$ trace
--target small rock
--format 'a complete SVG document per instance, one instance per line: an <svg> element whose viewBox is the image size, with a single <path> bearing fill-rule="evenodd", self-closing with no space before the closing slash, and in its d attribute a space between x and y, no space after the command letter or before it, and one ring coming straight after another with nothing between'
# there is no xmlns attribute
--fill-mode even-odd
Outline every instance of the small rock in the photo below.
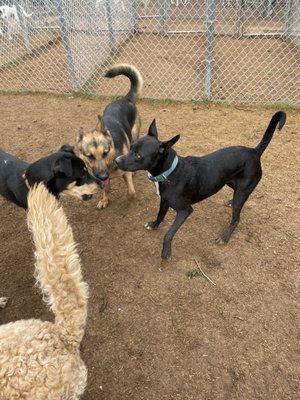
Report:
<svg viewBox="0 0 300 400"><path fill-rule="evenodd" d="M8 301L8 297L0 297L0 308L4 309L6 306Z"/></svg>
<svg viewBox="0 0 300 400"><path fill-rule="evenodd" d="M108 302L106 297L101 297L100 300L100 312L103 313L107 307Z"/></svg>

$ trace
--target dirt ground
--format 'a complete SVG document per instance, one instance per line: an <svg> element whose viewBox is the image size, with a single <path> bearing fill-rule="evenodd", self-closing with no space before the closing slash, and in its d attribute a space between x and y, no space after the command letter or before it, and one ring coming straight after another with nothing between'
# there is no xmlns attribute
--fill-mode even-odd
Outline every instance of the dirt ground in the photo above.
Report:
<svg viewBox="0 0 300 400"><path fill-rule="evenodd" d="M89 316L82 348L82 356L88 366L89 374L84 400L285 400L299 400L299 211L300 206L299 179L299 151L300 111L287 110L287 123L282 132L277 132L263 157L263 179L245 206L239 226L227 247L218 247L214 241L229 221L231 211L222 204L231 196L228 188L195 207L195 211L174 239L172 260L162 269L159 260L163 236L173 217L172 211L160 230L150 233L142 225L156 215L158 199L144 172L136 173L137 200L131 204L127 203L124 182L116 180L112 182L111 202L108 209L99 212L96 208L97 197L88 203L70 199L62 199L81 251L84 276L90 287ZM107 101L34 95L0 95L1 121L1 148L31 162L55 150L63 143L73 143L78 126L91 127ZM223 146L238 144L253 146L259 142L274 110L261 108L227 107L214 105L174 104L141 101L139 105L144 133L153 117L157 118L159 131L164 139L178 133L183 134L176 147L180 155L200 155ZM0 310L0 322L5 323L22 318L54 319L47 310L33 280L33 251L31 238L27 230L24 211L0 198L1 240L0 263L0 296L9 296L7 308ZM196 268L195 259L216 286L200 275L189 280L187 274Z"/></svg>

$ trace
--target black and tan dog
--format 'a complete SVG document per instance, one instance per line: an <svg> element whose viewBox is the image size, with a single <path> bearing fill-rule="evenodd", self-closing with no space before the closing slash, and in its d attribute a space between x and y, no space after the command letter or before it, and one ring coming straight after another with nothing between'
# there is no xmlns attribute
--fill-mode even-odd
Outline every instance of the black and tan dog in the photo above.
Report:
<svg viewBox="0 0 300 400"><path fill-rule="evenodd" d="M192 205L209 197L218 192L223 186L227 185L233 189L232 210L232 216L231 223L223 232L218 240L221 245L227 243L240 220L240 213L244 204L261 179L262 174L261 163L261 156L271 140L276 127L280 129L284 126L286 119L285 112L277 112L273 116L261 141L254 149L242 146L236 146L225 148L201 157L178 157L172 146L178 141L180 134L165 142L159 141L155 122L155 119L149 129L148 135L134 142L128 155L117 158L116 163L120 169L127 171L147 170L150 174L150 179L159 185L159 193L161 198L159 211L156 220L147 223L146 228L150 230L157 229L171 206L176 212L176 218L164 238L162 254L163 259L169 258L171 254L171 244L174 236L183 223L193 211Z"/></svg>
<svg viewBox="0 0 300 400"><path fill-rule="evenodd" d="M128 93L123 97L109 104L104 110L103 117L98 116L98 122L94 130L85 133L81 127L78 133L76 144L74 149L76 153L85 163L90 173L97 179L101 181L104 187L103 196L100 200L97 206L99 209L106 208L108 204L109 178L118 175L122 175L127 185L128 193L128 199L131 200L135 198L135 189L133 183L132 172L127 172L119 171L115 163L116 156L127 154L130 148L131 142L139 137L140 125L140 119L136 105L136 100L141 91L143 83L142 77L137 69L130 65L122 64L112 67L104 76L111 78L121 75L128 77L131 83L131 87Z"/></svg>
<svg viewBox="0 0 300 400"><path fill-rule="evenodd" d="M0 150L0 194L8 200L13 202L22 208L27 209L27 198L30 187L39 182L44 182L50 192L57 197L61 194L66 194L74 196L84 200L89 200L93 194L98 192L98 187L94 180L89 174L83 161L77 157L69 145L64 145L56 152L40 159L35 162L30 164L12 155Z"/></svg>

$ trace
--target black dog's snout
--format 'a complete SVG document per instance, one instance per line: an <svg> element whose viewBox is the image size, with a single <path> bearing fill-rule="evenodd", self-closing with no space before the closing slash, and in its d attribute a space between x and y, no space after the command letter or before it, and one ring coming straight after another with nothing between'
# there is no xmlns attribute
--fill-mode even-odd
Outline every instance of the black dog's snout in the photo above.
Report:
<svg viewBox="0 0 300 400"><path fill-rule="evenodd" d="M116 158L115 161L118 167L121 165L122 160L122 156L120 156Z"/></svg>
<svg viewBox="0 0 300 400"><path fill-rule="evenodd" d="M82 196L82 200L85 201L87 201L91 199L92 197L92 195L85 194Z"/></svg>

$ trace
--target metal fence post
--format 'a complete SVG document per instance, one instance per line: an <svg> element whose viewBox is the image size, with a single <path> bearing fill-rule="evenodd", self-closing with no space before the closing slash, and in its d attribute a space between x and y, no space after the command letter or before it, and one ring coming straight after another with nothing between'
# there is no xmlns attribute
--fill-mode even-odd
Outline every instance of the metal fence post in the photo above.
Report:
<svg viewBox="0 0 300 400"><path fill-rule="evenodd" d="M16 6L17 13L20 23L21 30L23 39L28 53L30 54L32 50L31 49L29 37L27 24L24 13L23 14L22 8L18 2L14 2L15 8Z"/></svg>
<svg viewBox="0 0 300 400"><path fill-rule="evenodd" d="M211 99L212 95L211 92L212 76L214 49L214 34L216 14L216 0L206 0L205 13L205 24L206 46L205 64L204 87L204 92L205 98Z"/></svg>
<svg viewBox="0 0 300 400"><path fill-rule="evenodd" d="M160 29L161 33L166 34L166 21L168 17L169 5L169 1L171 0L160 0L159 3L159 13Z"/></svg>
<svg viewBox="0 0 300 400"><path fill-rule="evenodd" d="M274 0L268 0L266 1L267 5L263 4L264 8L263 12L263 16L267 18L270 18L273 12L273 4ZM274 6L275 8L276 3L275 1Z"/></svg>
<svg viewBox="0 0 300 400"><path fill-rule="evenodd" d="M291 33L293 20L294 14L293 16L294 0L288 0L286 6L285 14L284 19L284 34L289 36Z"/></svg>
<svg viewBox="0 0 300 400"><path fill-rule="evenodd" d="M138 22L139 17L138 14L138 7L137 0L132 0L131 6L129 11L131 20L132 27L131 31L136 34Z"/></svg>
<svg viewBox="0 0 300 400"><path fill-rule="evenodd" d="M238 2L236 14L236 32L234 32L238 35L243 35L243 29L244 11L245 0L238 0Z"/></svg>
<svg viewBox="0 0 300 400"><path fill-rule="evenodd" d="M106 13L108 30L109 36L109 40L112 50L115 50L116 48L116 43L114 35L113 24L112 13L110 0L105 0Z"/></svg>
<svg viewBox="0 0 300 400"><path fill-rule="evenodd" d="M63 5L61 0L54 0L58 16L58 18L61 34L63 45L65 52L67 60L68 67L71 79L73 90L77 91L80 87L79 81L75 65L71 48L69 38L69 29L64 10Z"/></svg>

